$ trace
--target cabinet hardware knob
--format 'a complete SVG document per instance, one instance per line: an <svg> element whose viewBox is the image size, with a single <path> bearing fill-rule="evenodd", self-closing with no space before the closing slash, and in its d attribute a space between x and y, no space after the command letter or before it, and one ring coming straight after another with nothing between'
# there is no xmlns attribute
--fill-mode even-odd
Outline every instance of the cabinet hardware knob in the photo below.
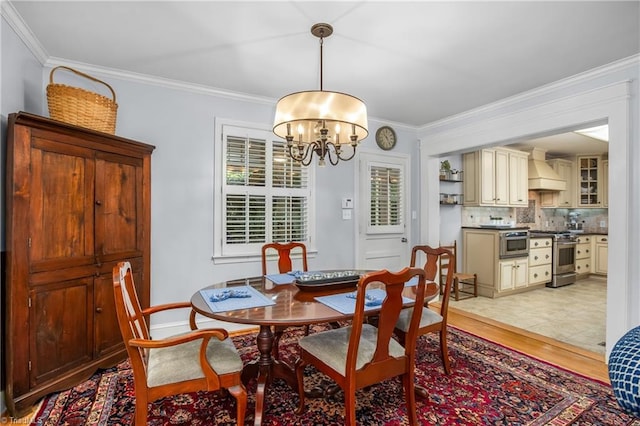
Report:
<svg viewBox="0 0 640 426"><path fill-rule="evenodd" d="M96 200L95 203L95 204L99 206L103 204L102 203L100 200Z"/></svg>
<svg viewBox="0 0 640 426"><path fill-rule="evenodd" d="M99 307L97 309L96 307L96 311L97 313L101 313L103 312L103 308Z"/></svg>
<svg viewBox="0 0 640 426"><path fill-rule="evenodd" d="M547 259L550 257L548 254L544 257Z"/></svg>
<svg viewBox="0 0 640 426"><path fill-rule="evenodd" d="M96 271L94 275L96 276L94 277L99 277L100 276L100 272L98 271Z"/></svg>
<svg viewBox="0 0 640 426"><path fill-rule="evenodd" d="M538 260L538 256L534 256L534 260Z"/></svg>
<svg viewBox="0 0 640 426"><path fill-rule="evenodd" d="M538 276L538 274L536 273L534 273L534 278L537 278Z"/></svg>

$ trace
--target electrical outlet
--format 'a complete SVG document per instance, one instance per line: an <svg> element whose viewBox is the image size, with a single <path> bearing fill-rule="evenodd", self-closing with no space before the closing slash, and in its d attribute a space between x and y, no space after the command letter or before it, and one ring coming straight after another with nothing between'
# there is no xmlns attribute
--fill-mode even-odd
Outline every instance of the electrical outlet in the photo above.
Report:
<svg viewBox="0 0 640 426"><path fill-rule="evenodd" d="M600 221L600 227L602 228L606 227L606 222L604 221Z"/></svg>

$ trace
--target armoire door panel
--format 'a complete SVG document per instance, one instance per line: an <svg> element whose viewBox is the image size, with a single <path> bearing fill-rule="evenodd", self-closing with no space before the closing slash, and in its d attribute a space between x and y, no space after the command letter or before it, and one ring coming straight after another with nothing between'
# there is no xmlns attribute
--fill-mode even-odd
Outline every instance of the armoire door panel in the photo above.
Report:
<svg viewBox="0 0 640 426"><path fill-rule="evenodd" d="M96 188L95 205L96 257L114 258L110 255L118 254L123 257L135 253L140 257L142 249L140 237L138 232L142 218L142 160L111 155L105 158L101 156L96 161Z"/></svg>
<svg viewBox="0 0 640 426"><path fill-rule="evenodd" d="M92 209L94 188L94 162L91 151L73 146L71 150L65 145L50 141L40 140L32 145L31 154L30 206L29 211L30 234L28 243L31 270L36 271L48 268L52 263L59 267L69 267L93 262L94 238Z"/></svg>
<svg viewBox="0 0 640 426"><path fill-rule="evenodd" d="M36 386L58 376L82 363L92 359L93 323L92 315L93 299L93 285L91 277L54 284L44 287L39 287L30 292L30 297L31 375L31 387Z"/></svg>

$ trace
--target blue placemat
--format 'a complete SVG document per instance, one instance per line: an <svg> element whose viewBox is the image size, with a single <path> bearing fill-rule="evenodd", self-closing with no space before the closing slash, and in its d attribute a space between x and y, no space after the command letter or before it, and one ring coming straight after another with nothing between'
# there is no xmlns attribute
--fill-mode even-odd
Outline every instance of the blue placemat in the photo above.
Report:
<svg viewBox="0 0 640 426"><path fill-rule="evenodd" d="M410 280L405 283L405 287L414 286L416 286L417 285L419 280L418 281L418 276L415 276L410 279Z"/></svg>
<svg viewBox="0 0 640 426"><path fill-rule="evenodd" d="M316 300L335 310L344 314L353 314L355 310L355 305L356 299L350 296L351 292L331 295L315 297ZM381 289L373 289L367 291L366 294L372 299L383 300L386 296L385 290ZM380 305L378 304L374 306L365 306L365 311L379 309ZM403 296L403 303L412 303L414 300Z"/></svg>
<svg viewBox="0 0 640 426"><path fill-rule="evenodd" d="M294 282L295 281L295 277L294 273L285 273L283 274L269 274L265 275L265 277L277 285L286 284L290 284Z"/></svg>
<svg viewBox="0 0 640 426"><path fill-rule="evenodd" d="M266 306L273 305L276 303L250 286L239 286L237 287L233 287L233 289L247 292L251 297L239 298L229 298L221 301L213 302L209 299L213 295L219 295L226 288L216 289L209 289L199 290L203 298L207 303L212 312L220 312Z"/></svg>

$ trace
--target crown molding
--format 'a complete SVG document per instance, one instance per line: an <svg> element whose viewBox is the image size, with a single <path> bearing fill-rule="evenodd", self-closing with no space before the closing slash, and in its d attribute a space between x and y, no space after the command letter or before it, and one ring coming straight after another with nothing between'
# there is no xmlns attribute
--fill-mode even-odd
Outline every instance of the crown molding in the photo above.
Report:
<svg viewBox="0 0 640 426"><path fill-rule="evenodd" d="M51 57L45 61L44 66L52 68L59 65L65 65L84 72L105 75L127 81L130 81L184 91L230 99L270 105L275 105L276 99L258 96L245 93L227 91L217 88L180 81L139 73L94 65L55 57Z"/></svg>
<svg viewBox="0 0 640 426"><path fill-rule="evenodd" d="M607 75L640 65L640 53L626 58L571 76L501 100L458 114L430 123L418 127L418 134L429 133L438 133L440 128L444 129L448 126L455 125L477 116L487 114L494 115L529 100L543 97L546 95L555 95L558 91Z"/></svg>
<svg viewBox="0 0 640 426"><path fill-rule="evenodd" d="M49 55L42 45L24 21L10 1L0 1L0 13L5 20L36 58L43 66L47 60Z"/></svg>

